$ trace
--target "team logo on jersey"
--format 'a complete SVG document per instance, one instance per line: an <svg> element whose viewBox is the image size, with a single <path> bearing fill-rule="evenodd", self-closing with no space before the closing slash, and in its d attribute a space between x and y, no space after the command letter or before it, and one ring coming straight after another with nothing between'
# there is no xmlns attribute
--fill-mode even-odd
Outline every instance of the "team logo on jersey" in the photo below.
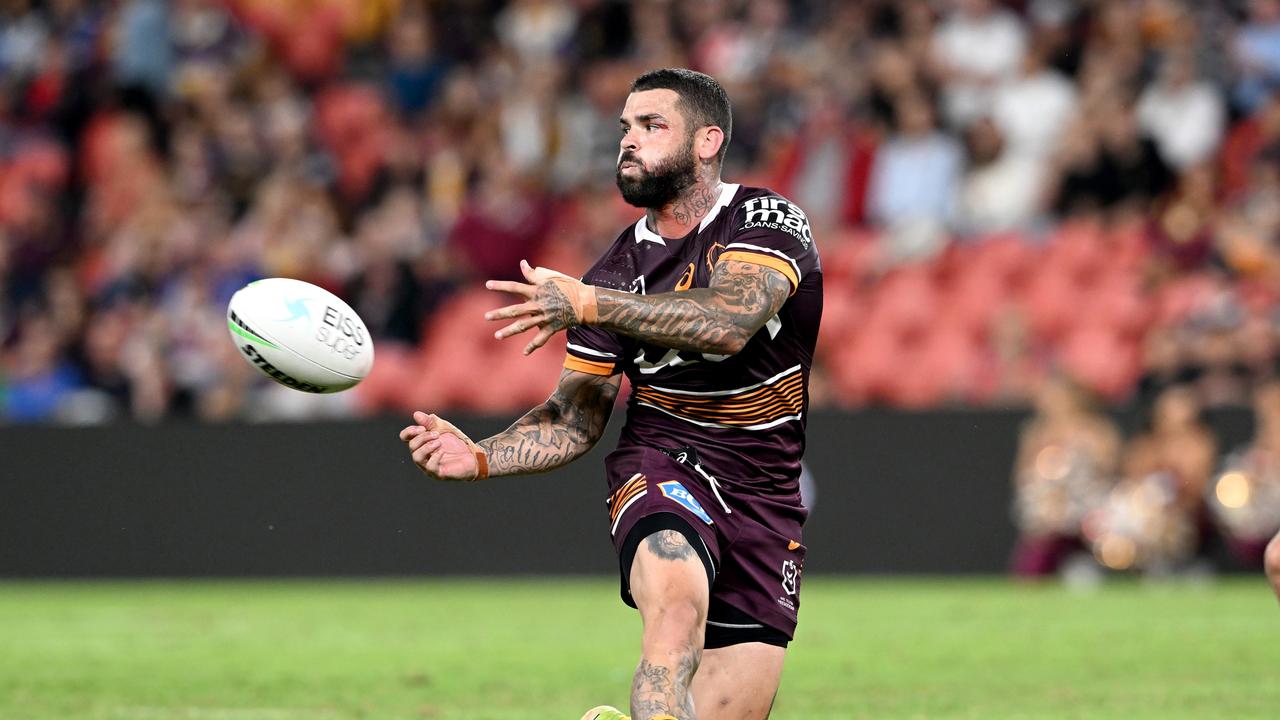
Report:
<svg viewBox="0 0 1280 720"><path fill-rule="evenodd" d="M695 263L690 263L685 271L675 285L674 291L679 292L687 290L691 287L694 279L695 271Z"/></svg>
<svg viewBox="0 0 1280 720"><path fill-rule="evenodd" d="M797 238L806 251L814 240L807 217L799 207L784 199L776 197L758 197L746 201L743 205L745 212L742 230L763 228L783 231Z"/></svg>
<svg viewBox="0 0 1280 720"><path fill-rule="evenodd" d="M664 497L672 500L687 509L707 524L713 524L712 520L695 497L678 481L668 481L657 484Z"/></svg>

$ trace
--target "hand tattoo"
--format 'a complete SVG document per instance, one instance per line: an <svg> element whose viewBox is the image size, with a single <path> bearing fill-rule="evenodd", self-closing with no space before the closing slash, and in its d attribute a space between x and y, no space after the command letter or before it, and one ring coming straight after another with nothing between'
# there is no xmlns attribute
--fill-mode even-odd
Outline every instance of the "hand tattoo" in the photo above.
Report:
<svg viewBox="0 0 1280 720"><path fill-rule="evenodd" d="M545 282L539 285L533 300L543 307L548 320L548 325L556 330L566 329L579 323L570 301L561 289L553 282Z"/></svg>

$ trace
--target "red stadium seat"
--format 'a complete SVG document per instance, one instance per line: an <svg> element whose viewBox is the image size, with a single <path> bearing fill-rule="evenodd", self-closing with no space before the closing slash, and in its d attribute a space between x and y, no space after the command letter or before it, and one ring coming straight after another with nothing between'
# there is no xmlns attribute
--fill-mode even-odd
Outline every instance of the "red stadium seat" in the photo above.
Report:
<svg viewBox="0 0 1280 720"><path fill-rule="evenodd" d="M42 185L49 191L61 187L67 180L70 162L67 151L61 146L51 141L36 141L24 145L19 149L10 166L10 170L32 182Z"/></svg>
<svg viewBox="0 0 1280 720"><path fill-rule="evenodd" d="M1143 289L1139 278L1124 272L1113 272L1103 278L1096 289L1085 298L1082 307L1082 314L1088 323L1112 330L1129 339L1136 339L1144 333L1153 316L1152 300Z"/></svg>
<svg viewBox="0 0 1280 720"><path fill-rule="evenodd" d="M1139 349L1136 340L1128 340L1107 328L1092 326L1083 326L1064 341L1059 357L1061 363L1070 375L1102 396L1114 402L1123 399L1133 386L1139 371Z"/></svg>
<svg viewBox="0 0 1280 720"><path fill-rule="evenodd" d="M377 346L376 360L368 376L352 390L361 409L364 413L391 412L406 413L416 409L411 402L411 397L404 390L414 385L421 369L417 349L394 342L380 341Z"/></svg>
<svg viewBox="0 0 1280 720"><path fill-rule="evenodd" d="M1036 274L1034 281L1028 286L1024 299L1024 305L1031 330L1041 340L1054 341L1064 336L1080 320L1079 313L1084 290L1077 285L1070 270L1046 262Z"/></svg>
<svg viewBox="0 0 1280 720"><path fill-rule="evenodd" d="M862 331L866 321L868 301L853 284L843 280L828 281L824 276L824 299L823 316L817 345L816 354L824 359L836 352L838 348L849 343Z"/></svg>
<svg viewBox="0 0 1280 720"><path fill-rule="evenodd" d="M1197 309L1209 303L1222 286L1220 281L1205 272L1185 275L1167 283L1158 290L1156 296L1156 322L1161 325L1171 325L1184 321Z"/></svg>
<svg viewBox="0 0 1280 720"><path fill-rule="evenodd" d="M389 126L390 115L381 95L375 88L356 84L332 87L320 94L316 100L317 132L321 139L334 153L338 159L340 188L348 197L356 197L366 192L383 162L391 141Z"/></svg>
<svg viewBox="0 0 1280 720"><path fill-rule="evenodd" d="M870 231L849 229L837 232L833 232L829 238L824 238L820 248L824 282L836 281L855 282L863 280L875 274L881 258L881 247L878 234Z"/></svg>

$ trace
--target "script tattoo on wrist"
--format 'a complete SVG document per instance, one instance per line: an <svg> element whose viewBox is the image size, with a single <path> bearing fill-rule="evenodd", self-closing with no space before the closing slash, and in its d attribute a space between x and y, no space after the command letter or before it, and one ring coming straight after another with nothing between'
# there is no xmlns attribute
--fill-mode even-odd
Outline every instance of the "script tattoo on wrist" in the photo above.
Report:
<svg viewBox="0 0 1280 720"><path fill-rule="evenodd" d="M590 375L564 370L556 390L546 402L531 410L503 432L477 443L488 455L490 476L542 472L562 466L589 450L600 438L611 414L620 382L615 378Z"/></svg>
<svg viewBox="0 0 1280 720"><path fill-rule="evenodd" d="M597 291L598 315L595 325L644 341L673 349L718 353L743 346L765 322L779 311L790 293L790 282L781 272L758 264L729 260L717 263L709 288L697 288L682 292L645 296L613 291Z"/></svg>

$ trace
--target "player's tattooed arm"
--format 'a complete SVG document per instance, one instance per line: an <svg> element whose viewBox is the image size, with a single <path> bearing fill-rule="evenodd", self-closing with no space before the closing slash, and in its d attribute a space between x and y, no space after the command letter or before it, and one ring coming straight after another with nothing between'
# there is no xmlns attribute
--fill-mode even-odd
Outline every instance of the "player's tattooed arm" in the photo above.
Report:
<svg viewBox="0 0 1280 720"><path fill-rule="evenodd" d="M490 476L545 472L564 465L590 450L600 438L609 420L620 385L620 376L599 376L566 369L562 372L557 388L547 401L531 410L504 431L477 443L487 454Z"/></svg>
<svg viewBox="0 0 1280 720"><path fill-rule="evenodd" d="M646 296L603 289L596 289L597 311L596 326L668 348L730 355L739 352L757 331L780 310L791 290L790 282L781 272L762 265L734 260L723 260L716 265L709 287Z"/></svg>
<svg viewBox="0 0 1280 720"><path fill-rule="evenodd" d="M737 353L784 304L792 288L785 274L760 264L728 259L717 263L709 287L652 295L639 295L595 287L546 268L533 268L522 260L521 267L529 283L488 281L487 288L522 295L527 301L490 311L484 316L489 320L515 320L495 333L499 340L536 329L535 337L523 348L526 355L545 344L555 334L575 325L592 325L672 349L730 355Z"/></svg>

